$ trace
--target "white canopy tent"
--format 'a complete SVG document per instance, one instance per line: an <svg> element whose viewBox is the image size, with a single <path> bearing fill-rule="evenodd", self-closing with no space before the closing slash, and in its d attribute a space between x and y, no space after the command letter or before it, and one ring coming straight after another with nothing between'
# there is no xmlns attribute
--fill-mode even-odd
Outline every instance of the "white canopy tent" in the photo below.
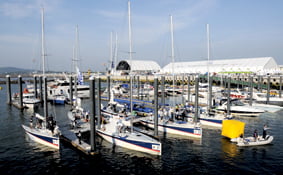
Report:
<svg viewBox="0 0 283 175"><path fill-rule="evenodd" d="M117 64L116 69L118 71L125 71L130 72L128 71L139 72L159 72L161 68L160 67L155 61L141 60L122 60Z"/></svg>
<svg viewBox="0 0 283 175"><path fill-rule="evenodd" d="M206 61L202 61L182 62L174 62L174 70L176 74L193 73L198 73L203 74L209 71L210 72L216 73L241 72L251 72L260 74L265 73L272 73L277 72L279 71L279 67L273 57L261 57L257 58L250 58L232 59L210 60L210 62ZM163 73L168 74L172 73L172 63L170 63L163 68L162 68L160 72Z"/></svg>

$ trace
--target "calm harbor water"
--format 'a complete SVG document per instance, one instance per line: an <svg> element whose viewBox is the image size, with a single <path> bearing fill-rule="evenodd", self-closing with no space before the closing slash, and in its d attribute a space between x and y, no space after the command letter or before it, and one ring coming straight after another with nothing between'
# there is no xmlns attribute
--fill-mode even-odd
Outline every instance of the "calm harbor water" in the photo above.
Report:
<svg viewBox="0 0 283 175"><path fill-rule="evenodd" d="M175 174L173 175L182 174L283 174L283 129L282 125L283 121L283 110L276 113L266 113L254 118L242 117L237 119L245 122L246 126L245 135L252 135L254 128L261 132L263 125L267 123L271 130L267 131L274 136L273 144L269 145L254 147L245 147L241 148L230 142L221 136L221 129L203 129L203 137L200 141L187 138L170 135L164 136L160 133L160 138L162 142L162 156L154 156L124 149L118 147L114 148L108 143L97 137L99 155L91 157L86 156L62 141L60 151L55 151L33 142L26 136L21 126L23 123L27 124L31 112L26 110L22 112L12 106L6 105L6 88L4 84L3 90L0 90L0 163L0 174L102 174ZM66 113L71 107L66 105L64 106L50 106L49 111L56 113L57 122L61 128L68 127L68 121ZM12 85L12 92L17 92L17 85ZM88 100L84 100L84 105L88 104Z"/></svg>

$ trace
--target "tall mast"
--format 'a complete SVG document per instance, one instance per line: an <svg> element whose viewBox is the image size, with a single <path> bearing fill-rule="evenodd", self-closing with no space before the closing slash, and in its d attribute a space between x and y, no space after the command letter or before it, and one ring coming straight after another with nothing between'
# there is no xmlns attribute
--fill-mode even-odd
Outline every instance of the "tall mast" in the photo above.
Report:
<svg viewBox="0 0 283 175"><path fill-rule="evenodd" d="M79 55L79 36L78 25L76 25L75 36L75 43L73 51L73 61L72 59L73 63L73 70L75 73L76 68L78 67Z"/></svg>
<svg viewBox="0 0 283 175"><path fill-rule="evenodd" d="M112 42L113 38L113 32L111 32L110 35L110 60L109 73L112 74L112 71L113 67L112 69L113 59L113 40Z"/></svg>
<svg viewBox="0 0 283 175"><path fill-rule="evenodd" d="M42 67L44 82L44 101L43 99L44 103L44 116L46 119L47 122L48 113L47 96L47 78L45 76L45 48L44 27L44 8L42 8L41 11L41 28L42 28L41 32L42 36L41 35L42 43L41 53L42 61Z"/></svg>
<svg viewBox="0 0 283 175"><path fill-rule="evenodd" d="M208 23L206 29L207 27L207 65L208 77L208 81L209 83L210 73L209 69L210 59L210 36L209 29L209 25Z"/></svg>
<svg viewBox="0 0 283 175"><path fill-rule="evenodd" d="M128 24L129 30L128 28L129 32L129 53L130 65L130 69L129 73L130 77L130 111L132 115L133 103L132 105L133 98L132 100L133 90L132 85L133 81L132 78L133 78L131 73L132 71L132 67L133 69L132 64L132 41L131 24L131 13L130 4L130 0L128 2ZM133 115L131 118L131 124L133 124ZM133 132L133 125L131 128L131 132Z"/></svg>
<svg viewBox="0 0 283 175"><path fill-rule="evenodd" d="M174 41L173 26L173 18L171 14L170 17L170 25L171 39L171 51L172 65L172 72L174 76L174 64L175 60L174 49Z"/></svg>
<svg viewBox="0 0 283 175"><path fill-rule="evenodd" d="M208 94L207 98L208 96L207 101L208 99L207 104L207 111L208 113L210 106L211 108L210 103L211 105L210 100L211 100L210 98L210 94L211 96L209 88L212 88L208 86L210 85L210 72L209 68L210 60L210 34L209 29L209 25L208 23L206 27L207 31L207 76L208 88L207 90Z"/></svg>
<svg viewBox="0 0 283 175"><path fill-rule="evenodd" d="M174 40L173 25L173 18L171 14L170 17L170 25L171 41L171 52L172 64L172 68L173 84L173 106L174 104L173 108L175 113L175 100L174 96L175 90L175 73L174 69L175 65L174 66L175 62L174 47Z"/></svg>
<svg viewBox="0 0 283 175"><path fill-rule="evenodd" d="M44 35L44 8L42 8L41 11L41 43L42 41L41 45L41 49L42 65L42 71L44 77L45 74L45 42L44 38L45 40Z"/></svg>
<svg viewBox="0 0 283 175"><path fill-rule="evenodd" d="M114 67L115 67L116 63L117 65L118 50L118 37L116 32L115 41L115 46L114 59L114 64L113 62ZM116 72L115 68L114 69L114 72Z"/></svg>
<svg viewBox="0 0 283 175"><path fill-rule="evenodd" d="M130 65L132 66L132 38L131 23L131 14L130 1L128 1L128 28L129 34L128 32L129 38L129 53ZM131 69L133 68L130 68L130 73L131 71Z"/></svg>

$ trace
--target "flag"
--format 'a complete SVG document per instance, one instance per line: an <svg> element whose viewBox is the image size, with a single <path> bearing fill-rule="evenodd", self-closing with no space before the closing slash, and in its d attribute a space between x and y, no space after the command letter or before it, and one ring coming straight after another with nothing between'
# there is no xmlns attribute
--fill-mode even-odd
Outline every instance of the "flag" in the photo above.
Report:
<svg viewBox="0 0 283 175"><path fill-rule="evenodd" d="M77 80L79 85L83 85L84 84L83 81L83 76L81 72L80 72L78 67L76 68L77 70Z"/></svg>

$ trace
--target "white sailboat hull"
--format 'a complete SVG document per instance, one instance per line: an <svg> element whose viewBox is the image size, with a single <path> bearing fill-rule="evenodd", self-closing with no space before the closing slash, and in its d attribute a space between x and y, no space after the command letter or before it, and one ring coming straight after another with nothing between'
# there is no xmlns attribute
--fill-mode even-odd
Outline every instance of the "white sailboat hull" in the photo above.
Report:
<svg viewBox="0 0 283 175"><path fill-rule="evenodd" d="M185 123L181 124L173 123L164 124L166 123L162 123L158 124L158 131L164 132L177 135L187 136L197 138L201 138L202 136L202 131L201 127L192 125L192 124ZM153 129L154 127L154 122L150 120L141 120L141 123L146 126Z"/></svg>
<svg viewBox="0 0 283 175"><path fill-rule="evenodd" d="M28 127L24 125L22 125L26 133L30 138L32 140L36 142L50 147L55 149L59 149L60 147L60 145L59 136L54 136L48 131L44 129L37 129Z"/></svg>
<svg viewBox="0 0 283 175"><path fill-rule="evenodd" d="M129 149L146 153L156 155L161 155L161 143L157 142L150 142L146 139L143 141L132 140L129 138L126 137L132 137L129 135L132 135L134 137L141 137L145 136L139 133L134 133L120 134L121 136L118 135L113 133L114 134L110 134L105 132L101 130L97 130L97 132L102 138L111 143L114 145L125 148Z"/></svg>

